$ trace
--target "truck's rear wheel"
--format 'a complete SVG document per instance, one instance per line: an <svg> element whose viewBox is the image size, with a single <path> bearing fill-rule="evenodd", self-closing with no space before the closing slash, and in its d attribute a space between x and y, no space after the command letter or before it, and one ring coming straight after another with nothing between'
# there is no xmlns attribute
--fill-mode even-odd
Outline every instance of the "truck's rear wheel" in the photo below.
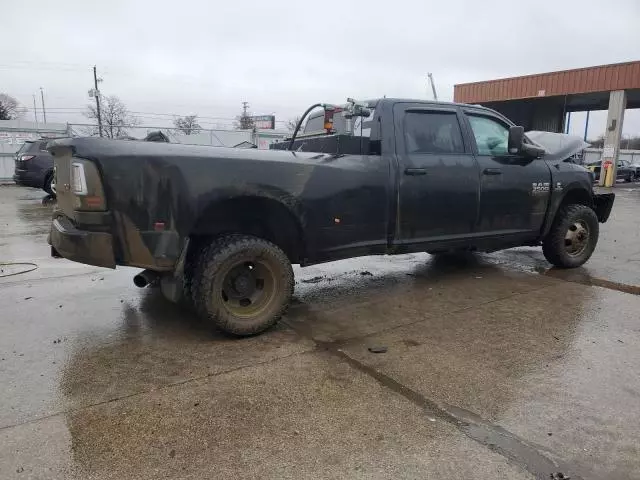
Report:
<svg viewBox="0 0 640 480"><path fill-rule="evenodd" d="M209 245L203 245L201 241L194 239L192 239L185 260L183 272L183 303L191 307L196 307L197 278L201 275L201 260L204 249Z"/></svg>
<svg viewBox="0 0 640 480"><path fill-rule="evenodd" d="M543 242L543 252L547 260L555 266L563 268L574 268L582 265L590 258L597 244L599 233L599 223L595 213L589 206L575 204L563 207L557 213L550 231Z"/></svg>
<svg viewBox="0 0 640 480"><path fill-rule="evenodd" d="M218 238L207 248L203 250L193 279L194 301L198 312L220 329L226 332L237 335L250 335L260 333L275 324L285 312L293 292L294 278L292 267L285 253L275 245L265 240L252 236L235 234Z"/></svg>

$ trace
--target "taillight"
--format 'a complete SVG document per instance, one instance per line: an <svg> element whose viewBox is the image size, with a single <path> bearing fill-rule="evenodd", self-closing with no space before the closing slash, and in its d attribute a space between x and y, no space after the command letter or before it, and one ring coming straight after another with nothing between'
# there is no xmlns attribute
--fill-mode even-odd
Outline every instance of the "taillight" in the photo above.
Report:
<svg viewBox="0 0 640 480"><path fill-rule="evenodd" d="M32 159L36 156L32 155L22 155L20 158L21 161L27 161Z"/></svg>
<svg viewBox="0 0 640 480"><path fill-rule="evenodd" d="M85 173L83 164L78 162L73 162L71 168L71 184L73 193L77 195L87 195L87 186Z"/></svg>
<svg viewBox="0 0 640 480"><path fill-rule="evenodd" d="M70 178L70 183L69 188L75 197L74 202L74 206L76 210L94 210L102 211L106 210L106 204L102 187L100 176L95 164L89 161L79 159L71 163Z"/></svg>

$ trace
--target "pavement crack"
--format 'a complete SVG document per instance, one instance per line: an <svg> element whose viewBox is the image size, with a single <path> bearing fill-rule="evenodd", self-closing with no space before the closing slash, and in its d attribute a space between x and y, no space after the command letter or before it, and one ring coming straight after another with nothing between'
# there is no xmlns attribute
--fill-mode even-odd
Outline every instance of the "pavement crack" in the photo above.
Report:
<svg viewBox="0 0 640 480"><path fill-rule="evenodd" d="M441 405L391 377L352 357L331 343L325 344L318 342L319 347L331 353L347 363L353 368L367 375L384 387L405 398L421 408L426 414L446 422L454 426L470 438L506 458L510 463L514 464L527 471L539 479L549 479L554 474L560 471L574 480L584 479L573 468L563 461L553 459L541 452L542 447L538 447L522 439L510 432L483 419L475 413L456 407L448 405Z"/></svg>
<svg viewBox="0 0 640 480"><path fill-rule="evenodd" d="M640 286L636 285L627 284L595 277L586 276L582 277L565 277L561 274L555 273L555 270L550 269L540 273L543 274L542 275L556 279L588 286L595 286L634 295L640 295Z"/></svg>
<svg viewBox="0 0 640 480"><path fill-rule="evenodd" d="M560 459L556 455L542 447L527 441L499 426L495 425L472 412L452 405L442 405L426 397L421 393L349 355L341 346L354 339L335 341L325 341L314 339L310 326L283 322L299 335L314 342L318 351L325 351L343 361L355 369L371 378L385 388L403 397L419 407L427 415L452 425L468 437L502 456L510 463L530 473L537 479L548 479L560 472L574 480L581 480L585 478L577 472L575 467ZM485 302L480 305L485 305L530 292L520 292ZM389 331L408 326L404 324L384 330ZM467 310L479 306L475 305L456 310L456 312ZM553 287L547 285L534 290L542 290ZM359 338L364 338L375 334L370 334ZM382 332L375 332L376 336Z"/></svg>

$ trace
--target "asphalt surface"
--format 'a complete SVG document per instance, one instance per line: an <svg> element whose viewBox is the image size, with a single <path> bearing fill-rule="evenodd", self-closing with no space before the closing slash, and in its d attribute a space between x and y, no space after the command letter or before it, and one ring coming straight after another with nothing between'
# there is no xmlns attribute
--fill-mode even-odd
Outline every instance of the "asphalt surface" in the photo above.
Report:
<svg viewBox="0 0 640 480"><path fill-rule="evenodd" d="M151 289L137 290L131 282L136 269L105 270L50 257L46 242L51 208L36 189L0 186L0 264L0 430L0 479L313 478L411 478L476 479L585 478L612 479L640 478L640 227L640 188L619 186L611 220L602 226L600 245L586 267L568 272L550 269L539 249L529 248L451 259L420 254L391 257L368 257L296 270L295 302L283 323L261 336L237 340L215 333Z"/></svg>

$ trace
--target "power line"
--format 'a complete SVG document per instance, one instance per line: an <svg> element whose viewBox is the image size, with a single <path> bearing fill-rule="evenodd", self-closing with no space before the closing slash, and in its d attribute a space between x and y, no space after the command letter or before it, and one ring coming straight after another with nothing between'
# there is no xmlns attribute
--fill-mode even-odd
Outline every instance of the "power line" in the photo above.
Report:
<svg viewBox="0 0 640 480"><path fill-rule="evenodd" d="M172 113L144 112L142 111L130 111L128 113L142 117L163 119L164 118L171 119L177 117L182 117L187 115ZM78 107L47 107L47 112L56 112L61 114L66 113L82 113L87 111L86 107L82 108ZM237 117L212 116L202 115L197 115L198 120L232 121L236 121ZM276 120L276 123L286 124L286 120ZM31 111L31 109L25 106L25 111Z"/></svg>
<svg viewBox="0 0 640 480"><path fill-rule="evenodd" d="M90 64L75 63L63 62L52 61L34 60L14 60L9 63L5 64L11 64L42 65L49 65L58 66L75 67L90 68Z"/></svg>
<svg viewBox="0 0 640 480"><path fill-rule="evenodd" d="M87 109L86 107L82 108L78 107L48 107L47 110L49 111L68 112L82 111L86 111ZM28 107L24 107L28 110L30 110L30 108Z"/></svg>
<svg viewBox="0 0 640 480"><path fill-rule="evenodd" d="M18 65L14 65L0 64L0 69L4 69L7 70L11 69L22 70L45 70L64 71L71 72L84 71L90 68L68 67L58 67L43 65L38 66Z"/></svg>
<svg viewBox="0 0 640 480"><path fill-rule="evenodd" d="M145 125L135 124L123 124L117 126L120 127L130 129L149 129L172 130L179 130L181 129L171 126ZM87 123L82 123L70 122L67 124L71 127L89 127L96 128L99 126L97 124ZM229 131L229 129L221 128L202 128L202 130L207 131L214 130ZM235 128L230 130L235 132ZM269 129L263 129L266 130L271 130Z"/></svg>

